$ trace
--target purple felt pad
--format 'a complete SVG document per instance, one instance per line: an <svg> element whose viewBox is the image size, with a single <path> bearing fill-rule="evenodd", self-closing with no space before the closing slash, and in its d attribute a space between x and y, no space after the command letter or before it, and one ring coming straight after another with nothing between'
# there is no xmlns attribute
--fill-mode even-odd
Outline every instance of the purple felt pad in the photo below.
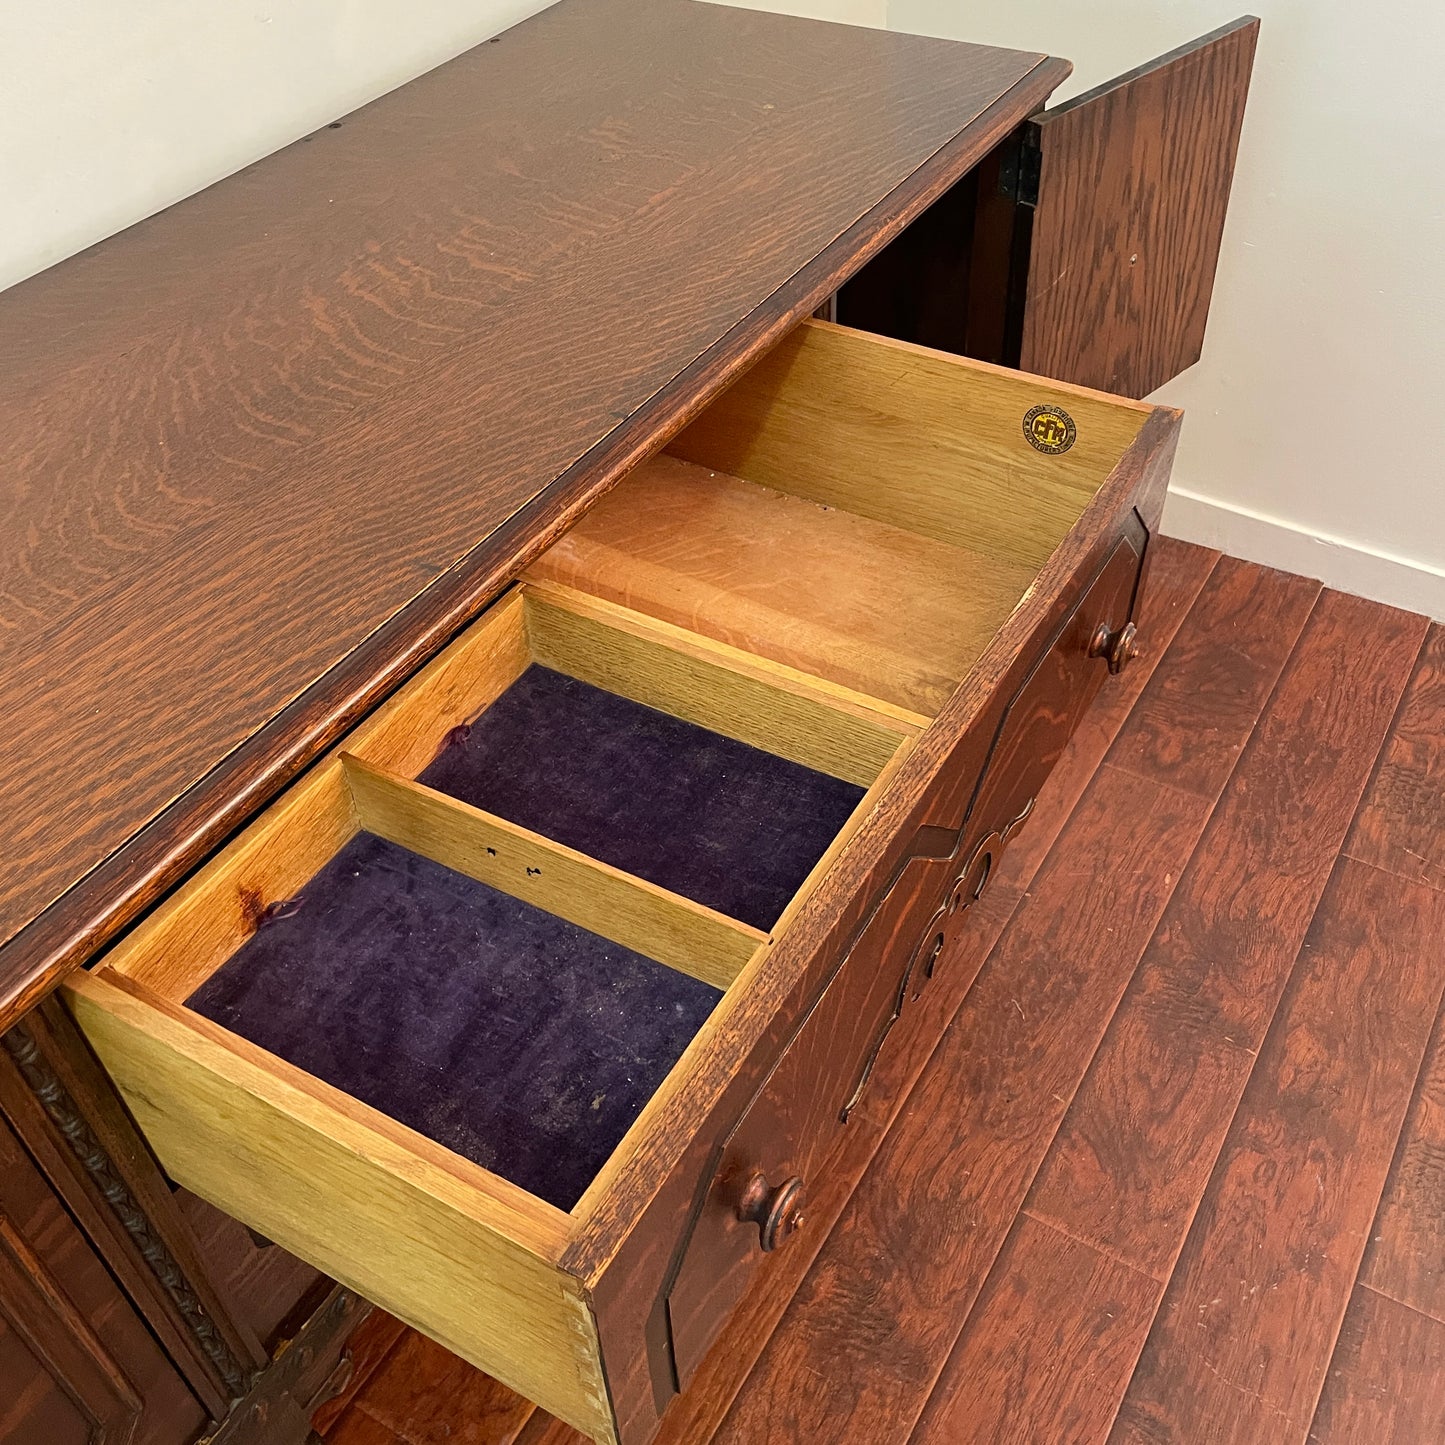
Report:
<svg viewBox="0 0 1445 1445"><path fill-rule="evenodd" d="M418 781L761 929L769 929L858 804L864 791L855 786L534 664L465 732L460 730Z"/></svg>
<svg viewBox="0 0 1445 1445"><path fill-rule="evenodd" d="M270 921L187 1001L192 1009L565 1210L574 1204L721 997L716 989L385 841L362 833L308 882L293 913Z"/></svg>

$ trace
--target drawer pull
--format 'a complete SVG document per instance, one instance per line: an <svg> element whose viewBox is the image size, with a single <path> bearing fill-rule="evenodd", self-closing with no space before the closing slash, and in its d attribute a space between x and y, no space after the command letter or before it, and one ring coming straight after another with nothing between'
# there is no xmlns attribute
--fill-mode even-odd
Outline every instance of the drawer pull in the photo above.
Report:
<svg viewBox="0 0 1445 1445"><path fill-rule="evenodd" d="M737 1213L740 1222L753 1222L758 1224L761 1250L771 1252L793 1235L804 1223L805 1186L798 1176L789 1177L776 1187L770 1187L762 1171L754 1171L745 1185Z"/></svg>
<svg viewBox="0 0 1445 1445"><path fill-rule="evenodd" d="M1136 625L1131 621L1116 631L1106 622L1101 622L1093 633L1088 650L1089 657L1101 657L1106 659L1110 674L1119 675L1129 663L1139 656Z"/></svg>

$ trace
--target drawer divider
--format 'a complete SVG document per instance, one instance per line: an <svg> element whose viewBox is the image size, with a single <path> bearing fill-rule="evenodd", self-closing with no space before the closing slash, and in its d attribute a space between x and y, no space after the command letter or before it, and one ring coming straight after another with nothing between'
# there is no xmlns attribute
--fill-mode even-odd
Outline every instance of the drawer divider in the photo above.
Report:
<svg viewBox="0 0 1445 1445"><path fill-rule="evenodd" d="M364 830L724 990L770 936L710 908L416 782L397 777L350 754L341 757L359 826Z"/></svg>

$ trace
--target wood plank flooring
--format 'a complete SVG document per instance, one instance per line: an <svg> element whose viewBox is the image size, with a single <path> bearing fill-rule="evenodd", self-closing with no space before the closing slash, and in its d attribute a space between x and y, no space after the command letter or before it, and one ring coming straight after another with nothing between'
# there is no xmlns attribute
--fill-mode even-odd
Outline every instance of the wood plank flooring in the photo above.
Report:
<svg viewBox="0 0 1445 1445"><path fill-rule="evenodd" d="M1445 1437L1445 627L1181 543L1162 544L1142 631L1151 649L1086 718L975 920L988 960L855 1189L849 1179L811 1204L816 1230L746 1305L665 1422L661 1445L834 1445L1053 1445L1057 1442L1429 1445ZM580 1437L384 1317L370 1325L347 1396L316 1421L333 1445L579 1445Z"/></svg>

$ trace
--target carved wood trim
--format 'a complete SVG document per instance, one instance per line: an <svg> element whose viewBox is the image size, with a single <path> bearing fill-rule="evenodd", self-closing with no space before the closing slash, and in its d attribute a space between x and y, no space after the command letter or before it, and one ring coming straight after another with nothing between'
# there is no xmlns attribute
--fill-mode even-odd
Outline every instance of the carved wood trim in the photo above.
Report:
<svg viewBox="0 0 1445 1445"><path fill-rule="evenodd" d="M921 964L924 982L932 978L937 961L946 943L945 924L950 917L961 916L981 898L995 872L998 859L1010 839L1032 813L1036 799L1031 796L1019 813L980 841L949 889L947 899L932 916L923 930L902 976L892 1012L884 1022L864 1062L853 1092L839 1113L839 1123L846 1124L863 1098L879 1057L894 1026L902 1016Z"/></svg>
<svg viewBox="0 0 1445 1445"><path fill-rule="evenodd" d="M82 1113L73 1096L47 1060L24 1021L0 1036L0 1044L12 1059L19 1074L132 1241L141 1256L173 1304L177 1314L232 1396L244 1394L251 1374L236 1357L167 1244L138 1201Z"/></svg>
<svg viewBox="0 0 1445 1445"><path fill-rule="evenodd" d="M248 1393L234 1405L224 1424L198 1445L319 1445L320 1437L312 1428L311 1417L318 1408L346 1389L353 1367L348 1345L351 1335L372 1311L372 1305L347 1288L336 1286L291 1339L279 1349L273 1363L255 1377Z"/></svg>

